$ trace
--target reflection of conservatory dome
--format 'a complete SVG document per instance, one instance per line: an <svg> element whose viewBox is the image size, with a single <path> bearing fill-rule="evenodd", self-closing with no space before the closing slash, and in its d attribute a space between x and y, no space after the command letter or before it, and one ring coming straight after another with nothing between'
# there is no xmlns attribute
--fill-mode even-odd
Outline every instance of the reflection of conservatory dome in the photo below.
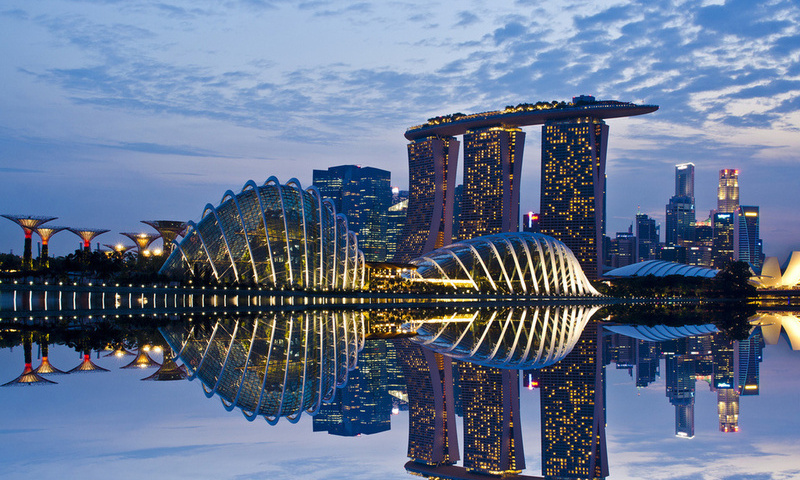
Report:
<svg viewBox="0 0 800 480"><path fill-rule="evenodd" d="M188 222L191 229L176 247L161 269L162 274L177 277L208 275L220 281L247 282L269 285L299 287L305 289L359 289L364 283L364 255L358 248L356 235L348 230L346 217L337 213L330 199L323 200L315 187L303 190L298 180L293 179L283 186L273 176L260 186L251 180L247 182L240 193L226 192L218 208L208 204L199 223Z"/></svg>
<svg viewBox="0 0 800 480"><path fill-rule="evenodd" d="M411 261L417 266L416 276L428 280L436 280L456 288L469 288L477 291L497 293L513 293L535 295L598 295L586 277L573 253L561 242L546 235L523 232L495 234L458 242L431 252Z"/></svg>
<svg viewBox="0 0 800 480"><path fill-rule="evenodd" d="M559 305L555 306L489 309L466 313L458 313L433 319L428 318L411 321L409 326L416 329L417 336L410 339L433 351L458 359L490 367L513 369L539 368L553 364L562 359L574 348L591 316L602 307L581 305Z"/></svg>
<svg viewBox="0 0 800 480"><path fill-rule="evenodd" d="M166 340L187 369L190 380L198 378L202 383L207 396L219 395L225 408L230 411L238 407L250 421L261 415L271 424L275 424L283 416L295 423L304 411L314 415L324 402L332 401L336 388L346 384L349 370L355 368L358 352L364 345L364 319L360 313L345 312L306 311L302 312L280 312L253 318L221 320L211 327L197 325L189 331L179 327L166 329L162 332Z"/></svg>

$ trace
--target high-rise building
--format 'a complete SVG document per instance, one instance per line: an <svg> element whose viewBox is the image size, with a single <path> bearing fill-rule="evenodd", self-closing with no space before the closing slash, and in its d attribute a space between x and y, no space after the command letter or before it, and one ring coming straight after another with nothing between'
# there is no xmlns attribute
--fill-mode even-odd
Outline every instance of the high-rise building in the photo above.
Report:
<svg viewBox="0 0 800 480"><path fill-rule="evenodd" d="M456 186L455 190L454 199L454 209L453 228L452 233L454 242L458 240L459 236L461 217L461 209L463 201L463 194L464 188L463 184Z"/></svg>
<svg viewBox="0 0 800 480"><path fill-rule="evenodd" d="M719 173L718 200L717 209L717 213L734 213L739 206L739 197L738 170L734 169L721 169Z"/></svg>
<svg viewBox="0 0 800 480"><path fill-rule="evenodd" d="M736 388L741 396L759 395L759 364L762 360L763 337L759 329L753 333L749 339L737 342L734 351L734 376L736 380Z"/></svg>
<svg viewBox="0 0 800 480"><path fill-rule="evenodd" d="M694 204L694 181L695 165L692 163L683 163L675 166L675 196L678 197L682 196L689 197Z"/></svg>
<svg viewBox="0 0 800 480"><path fill-rule="evenodd" d="M666 376L665 380L666 388L666 394L671 404L675 406L675 436L692 438L694 434L695 368L695 359L681 351L679 355L668 355L665 362ZM680 343L685 344L685 340Z"/></svg>
<svg viewBox="0 0 800 480"><path fill-rule="evenodd" d="M386 242L387 258L393 258L397 252L398 242L402 234L406 222L406 218L408 207L408 195L406 191L404 196L400 194L393 196L392 203L387 212L387 219Z"/></svg>
<svg viewBox="0 0 800 480"><path fill-rule="evenodd" d="M748 263L757 269L761 267L762 263L762 242L759 236L759 223L760 218L758 206L741 206L735 211L734 228L734 249L733 258L739 261L743 261Z"/></svg>
<svg viewBox="0 0 800 480"><path fill-rule="evenodd" d="M660 227L656 225L655 219L650 218L647 214L641 213L637 213L635 222L636 228L637 247L636 252L636 261L656 260L660 241Z"/></svg>
<svg viewBox="0 0 800 480"><path fill-rule="evenodd" d="M735 234L734 230L735 226L734 217L734 213L716 213L713 217L713 266L716 268L723 268L734 259L734 242Z"/></svg>
<svg viewBox="0 0 800 480"><path fill-rule="evenodd" d="M666 246L685 246L694 240L695 207L692 198L687 196L672 196L666 207L666 223L665 242Z"/></svg>
<svg viewBox="0 0 800 480"><path fill-rule="evenodd" d="M347 216L349 229L359 234L359 248L363 251L365 260L378 262L387 260L387 212L391 205L391 172L371 167L362 167L355 165L342 165L323 170L313 170L313 185L319 190L321 195L332 200L338 213L342 213Z"/></svg>
<svg viewBox="0 0 800 480"><path fill-rule="evenodd" d="M409 168L409 201L405 227L398 243L398 247L394 259L401 262L410 260L435 249L451 243L454 208L454 189L460 143L453 137L444 137L434 136L415 140L408 144Z"/></svg>
<svg viewBox="0 0 800 480"><path fill-rule="evenodd" d="M636 262L637 238L632 232L632 225L627 232L617 232L615 239L611 241L610 253L611 259L610 267L617 268L629 265Z"/></svg>
<svg viewBox="0 0 800 480"><path fill-rule="evenodd" d="M407 339L393 340L407 384L409 407L409 428L408 457L417 462L430 465L453 464L459 460L459 454L455 418L453 393L452 362L450 358L423 348Z"/></svg>
<svg viewBox="0 0 800 480"><path fill-rule="evenodd" d="M578 342L570 353L557 364L540 369L542 444L542 471L546 478L598 479L608 477L608 463L605 433L605 382L602 358L602 331L595 322L590 322L584 329Z"/></svg>
<svg viewBox="0 0 800 480"><path fill-rule="evenodd" d="M467 131L464 135L464 188L460 213L459 238L463 240L503 232L515 232L519 230L519 213L520 181L525 135L519 128L499 127L491 127Z"/></svg>
<svg viewBox="0 0 800 480"><path fill-rule="evenodd" d="M552 236L566 244L573 252L587 277L594 280L601 275L603 254L602 249L605 230L605 175L608 127L602 120L587 117L564 120L550 120L543 126L542 141L542 162L540 214L541 233Z"/></svg>
<svg viewBox="0 0 800 480"><path fill-rule="evenodd" d="M519 374L517 370L502 369L483 366L467 362L459 362L459 381L464 419L464 465L468 470L487 474L502 475L521 472L525 466L519 410Z"/></svg>

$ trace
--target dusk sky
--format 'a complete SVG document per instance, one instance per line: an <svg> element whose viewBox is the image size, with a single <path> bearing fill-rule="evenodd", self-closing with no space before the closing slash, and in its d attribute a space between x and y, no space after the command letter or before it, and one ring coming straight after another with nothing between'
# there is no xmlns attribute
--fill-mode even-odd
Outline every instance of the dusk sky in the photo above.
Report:
<svg viewBox="0 0 800 480"><path fill-rule="evenodd" d="M227 189L238 191L249 178L261 183L272 175L310 185L312 169L348 163L390 169L394 186L409 187L404 129L441 114L493 110L524 102L567 100L576 95L660 105L659 111L645 116L609 120L608 235L627 229L639 207L663 224L665 204L674 191L674 164L690 161L697 165L695 192L699 220L715 207L718 169L739 168L741 204L760 206L765 253L785 260L792 249L800 249L800 211L797 191L800 166L800 5L794 0L536 2L520 0L439 5L429 2L232 1L6 0L0 8L0 163L1 213L59 216L54 225L111 229L97 241L111 244L123 239L117 232L149 230L138 221L156 219L198 220L206 203L217 204ZM527 127L521 210L539 210L540 128ZM0 251L22 253L21 229L5 219L0 224ZM59 234L50 242L53 254L73 252L80 240L69 232Z"/></svg>

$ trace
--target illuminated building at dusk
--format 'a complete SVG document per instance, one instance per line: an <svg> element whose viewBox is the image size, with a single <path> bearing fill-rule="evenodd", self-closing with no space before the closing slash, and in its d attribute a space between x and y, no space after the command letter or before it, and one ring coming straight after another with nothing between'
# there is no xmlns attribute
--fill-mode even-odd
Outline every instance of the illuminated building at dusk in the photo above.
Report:
<svg viewBox="0 0 800 480"><path fill-rule="evenodd" d="M542 147L540 214L541 232L562 241L574 253L588 279L596 279L602 272L602 244L605 231L605 178L608 126L600 119L587 117L548 122L543 128Z"/></svg>
<svg viewBox="0 0 800 480"><path fill-rule="evenodd" d="M508 232L515 232L519 230L519 213L520 183L525 134L519 128L492 127L467 131L464 135L464 178L458 238L464 240L495 233Z"/></svg>
<svg viewBox="0 0 800 480"><path fill-rule="evenodd" d="M762 242L759 233L760 214L758 206L740 206L734 213L734 248L733 257L735 260L747 262L757 270L761 267L763 261Z"/></svg>
<svg viewBox="0 0 800 480"><path fill-rule="evenodd" d="M719 171L719 182L717 198L717 213L734 213L739 206L739 184L738 179L739 171L735 169L723 169Z"/></svg>
<svg viewBox="0 0 800 480"><path fill-rule="evenodd" d="M542 149L542 185L541 218L542 232L563 241L574 251L588 277L594 280L601 272L605 201L605 158L608 130L603 119L646 114L659 109L654 105L639 105L616 101L599 101L590 96L578 96L571 102L542 102L509 106L502 110L467 115L459 113L429 119L427 123L407 129L405 136L409 141L409 183L411 187L407 226L395 261L407 261L449 243L452 231L455 178L458 155L457 135L464 135L465 151L464 183L458 239L466 239L483 234L518 230L520 173L525 133L518 127L543 124Z"/></svg>
<svg viewBox="0 0 800 480"><path fill-rule="evenodd" d="M393 260L406 262L422 254L451 243L454 211L454 192L460 142L453 137L442 137L434 136L413 140L408 146L409 170L409 198L404 229L397 243L397 251Z"/></svg>
<svg viewBox="0 0 800 480"><path fill-rule="evenodd" d="M327 168L327 170L313 170L313 184L324 198L331 198L337 211L347 217L349 229L357 233L360 247L364 254L366 261L381 262L387 260L387 212L391 205L391 172L377 168L354 165L344 165Z"/></svg>

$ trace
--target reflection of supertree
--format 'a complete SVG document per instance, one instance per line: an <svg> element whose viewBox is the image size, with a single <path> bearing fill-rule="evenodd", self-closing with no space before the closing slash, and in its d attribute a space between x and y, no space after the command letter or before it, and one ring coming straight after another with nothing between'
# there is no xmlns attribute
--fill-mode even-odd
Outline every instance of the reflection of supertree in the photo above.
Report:
<svg viewBox="0 0 800 480"><path fill-rule="evenodd" d="M516 369L539 368L555 363L570 352L578 340L584 327L592 316L601 307L577 305L552 306L477 310L470 314L457 313L436 318L421 318L410 322L411 328L416 327L417 336L412 340L437 352L454 358L492 367Z"/></svg>
<svg viewBox="0 0 800 480"><path fill-rule="evenodd" d="M25 238L23 260L23 269L32 269L32 234L34 230L42 224L56 219L58 217L31 216L13 215L3 214L2 216L18 224L24 230Z"/></svg>
<svg viewBox="0 0 800 480"><path fill-rule="evenodd" d="M155 229L160 235L162 239L164 252L167 254L171 253L173 248L173 242L177 237L185 234L188 226L186 222L165 220L155 220L151 221L141 221Z"/></svg>
<svg viewBox="0 0 800 480"><path fill-rule="evenodd" d="M159 367L161 365L150 357L148 353L150 349L148 345L144 345L141 341L138 342L138 350L135 358L127 365L120 367L121 369L144 368Z"/></svg>
<svg viewBox="0 0 800 480"><path fill-rule="evenodd" d="M110 371L97 365L92 362L90 356L91 351L88 349L84 349L83 354L83 359L81 363L77 366L67 372L70 373L77 373L100 372L107 372Z"/></svg>
<svg viewBox="0 0 800 480"><path fill-rule="evenodd" d="M281 312L253 319L219 320L210 332L200 324L189 331L179 329L166 329L161 332L188 370L190 379L200 378L208 398L218 393L227 411L239 407L249 421L262 416L272 425L283 415L293 422L298 422L303 410L315 415L323 402L331 402L336 388L347 384L348 370L355 367L358 352L364 345L364 319L361 313L310 311L306 312Z"/></svg>
<svg viewBox="0 0 800 480"><path fill-rule="evenodd" d="M68 230L80 237L83 242L83 251L87 253L91 251L91 241L98 236L109 231L110 230L104 229L96 229L74 228L68 228Z"/></svg>
<svg viewBox="0 0 800 480"><path fill-rule="evenodd" d="M44 225L45 226L40 226L35 229L36 233L40 236L42 243L42 247L39 262L40 268L49 268L49 245L48 247L49 240L52 236L61 231L66 229L68 227Z"/></svg>
<svg viewBox="0 0 800 480"><path fill-rule="evenodd" d="M42 355L41 363L35 370L35 372L41 375L54 374L64 374L68 373L54 367L49 361L49 334L43 334L40 338L41 351Z"/></svg>
<svg viewBox="0 0 800 480"><path fill-rule="evenodd" d="M25 362L23 371L21 375L15 379L2 385L4 387L9 386L38 385L55 384L55 382L48 380L36 373L32 368L32 334L25 334L23 340L23 345Z"/></svg>
<svg viewBox="0 0 800 480"><path fill-rule="evenodd" d="M136 354L126 349L122 343L118 343L112 347L107 347L107 349L111 349L113 351L103 356L105 357L116 356L114 357L132 356Z"/></svg>
<svg viewBox="0 0 800 480"><path fill-rule="evenodd" d="M142 379L144 381L173 381L186 379L187 373L185 366L181 365L182 366L177 365L174 359L174 351L169 347L165 347L163 355L163 360L161 365L158 370L151 375Z"/></svg>
<svg viewBox="0 0 800 480"><path fill-rule="evenodd" d="M138 251L138 257L141 258L144 254L150 244L156 239L160 237L160 234L145 233L141 233L121 232L122 235L124 235L132 240L136 243Z"/></svg>

